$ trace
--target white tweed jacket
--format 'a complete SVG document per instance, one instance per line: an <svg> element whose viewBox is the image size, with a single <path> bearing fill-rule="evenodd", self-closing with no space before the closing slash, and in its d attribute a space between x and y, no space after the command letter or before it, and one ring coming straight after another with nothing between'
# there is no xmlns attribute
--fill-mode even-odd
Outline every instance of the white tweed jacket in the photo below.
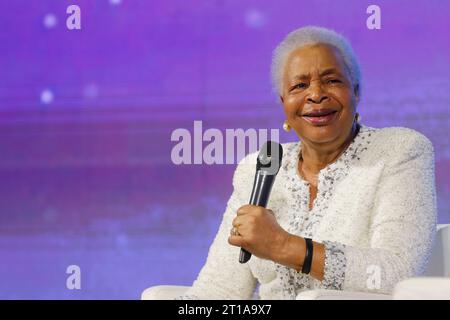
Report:
<svg viewBox="0 0 450 320"><path fill-rule="evenodd" d="M325 244L325 278L320 281L279 264L253 256L247 264L239 264L238 259L240 248L229 245L227 241L237 209L249 201L254 177L257 152L249 155L240 162L235 171L233 179L234 190L229 200L218 232L210 248L206 262L192 286L181 299L250 299L256 291L261 299L294 299L300 291L319 288L382 293L390 293L396 283L405 278L421 274L424 270L432 247L436 226L436 199L433 145L425 136L411 129L398 127L384 128L374 128L362 125L356 137L337 160L321 170L318 177L318 191L312 211L308 208L309 194L309 183L300 177L297 170L298 158L301 147L301 141L283 144L284 153L282 165L274 183L270 199L267 207L273 211L279 224L290 233L306 237Z"/></svg>

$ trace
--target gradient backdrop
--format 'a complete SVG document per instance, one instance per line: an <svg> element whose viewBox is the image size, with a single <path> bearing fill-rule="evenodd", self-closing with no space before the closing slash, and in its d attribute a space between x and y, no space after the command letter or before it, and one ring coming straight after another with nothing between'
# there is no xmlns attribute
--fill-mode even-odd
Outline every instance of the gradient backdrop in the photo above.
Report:
<svg viewBox="0 0 450 320"><path fill-rule="evenodd" d="M190 285L203 264L232 189L231 180L235 165L174 165L171 160L171 133L177 128L193 129L193 120L202 120L204 129L281 128L284 113L271 92L269 70L272 50L287 33L298 27L311 24L332 28L348 37L361 61L364 79L363 98L359 109L364 124L375 127L404 126L416 129L430 138L435 145L439 223L450 223L450 2L445 0L396 1L332 0L310 1L288 0L269 1L207 0L0 0L0 298L55 299L137 299L146 287L159 284ZM366 28L367 7L372 4L381 6L381 31ZM81 30L68 30L66 9L72 3L81 7ZM73 263L81 268L81 290L68 290L66 268ZM282 142L296 140L295 134L280 133Z"/></svg>

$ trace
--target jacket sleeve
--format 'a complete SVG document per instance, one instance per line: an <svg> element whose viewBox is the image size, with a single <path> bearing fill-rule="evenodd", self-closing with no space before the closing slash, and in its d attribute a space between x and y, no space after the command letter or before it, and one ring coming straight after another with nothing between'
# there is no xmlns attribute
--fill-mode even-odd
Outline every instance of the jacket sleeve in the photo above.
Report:
<svg viewBox="0 0 450 320"><path fill-rule="evenodd" d="M247 195L247 190L242 190L241 186L246 186L241 181L247 179L251 166L248 165L248 156L241 161L234 172L233 181L233 192L227 203L226 209L218 231L212 244L209 249L207 260L193 284L184 295L176 299L219 299L223 300L228 299L250 299L256 287L256 280L250 270L248 263L244 264L239 263L239 258L240 248L233 246L228 243L228 239L232 225L232 221L236 215L237 209L244 204L243 195Z"/></svg>
<svg viewBox="0 0 450 320"><path fill-rule="evenodd" d="M437 209L436 198L434 164L434 151L431 142L423 135L416 133L401 141L399 154L394 154L386 165L376 194L369 234L370 244L369 248L343 245L338 243L326 242L324 286L330 289L341 289L351 291L363 291L389 294L397 283L406 278L420 275L425 270L432 247L436 230L436 213Z"/></svg>

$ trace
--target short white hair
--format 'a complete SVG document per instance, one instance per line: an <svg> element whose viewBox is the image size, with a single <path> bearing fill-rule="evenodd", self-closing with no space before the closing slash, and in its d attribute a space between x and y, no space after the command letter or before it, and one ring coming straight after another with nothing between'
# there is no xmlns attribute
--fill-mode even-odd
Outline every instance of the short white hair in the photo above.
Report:
<svg viewBox="0 0 450 320"><path fill-rule="evenodd" d="M286 36L283 40L276 48L273 53L271 69L273 89L277 95L282 95L282 80L285 64L288 57L291 52L301 47L316 44L324 44L333 46L339 51L343 59L351 80L353 87L353 89L358 88L358 95L360 95L361 89L361 74L358 60L348 40L341 35L332 30L316 26L306 26L293 31Z"/></svg>

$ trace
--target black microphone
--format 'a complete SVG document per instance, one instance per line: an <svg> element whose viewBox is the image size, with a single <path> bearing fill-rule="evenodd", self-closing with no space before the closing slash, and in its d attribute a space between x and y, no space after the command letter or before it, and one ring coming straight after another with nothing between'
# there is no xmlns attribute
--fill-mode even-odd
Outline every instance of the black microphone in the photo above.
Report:
<svg viewBox="0 0 450 320"><path fill-rule="evenodd" d="M269 199L270 193L277 174L281 165L283 152L283 148L279 143L271 141L267 141L262 148L257 158L256 170L254 182L249 204L251 205L260 206L265 208ZM251 258L252 254L243 248L241 248L239 259L239 263L246 263Z"/></svg>

